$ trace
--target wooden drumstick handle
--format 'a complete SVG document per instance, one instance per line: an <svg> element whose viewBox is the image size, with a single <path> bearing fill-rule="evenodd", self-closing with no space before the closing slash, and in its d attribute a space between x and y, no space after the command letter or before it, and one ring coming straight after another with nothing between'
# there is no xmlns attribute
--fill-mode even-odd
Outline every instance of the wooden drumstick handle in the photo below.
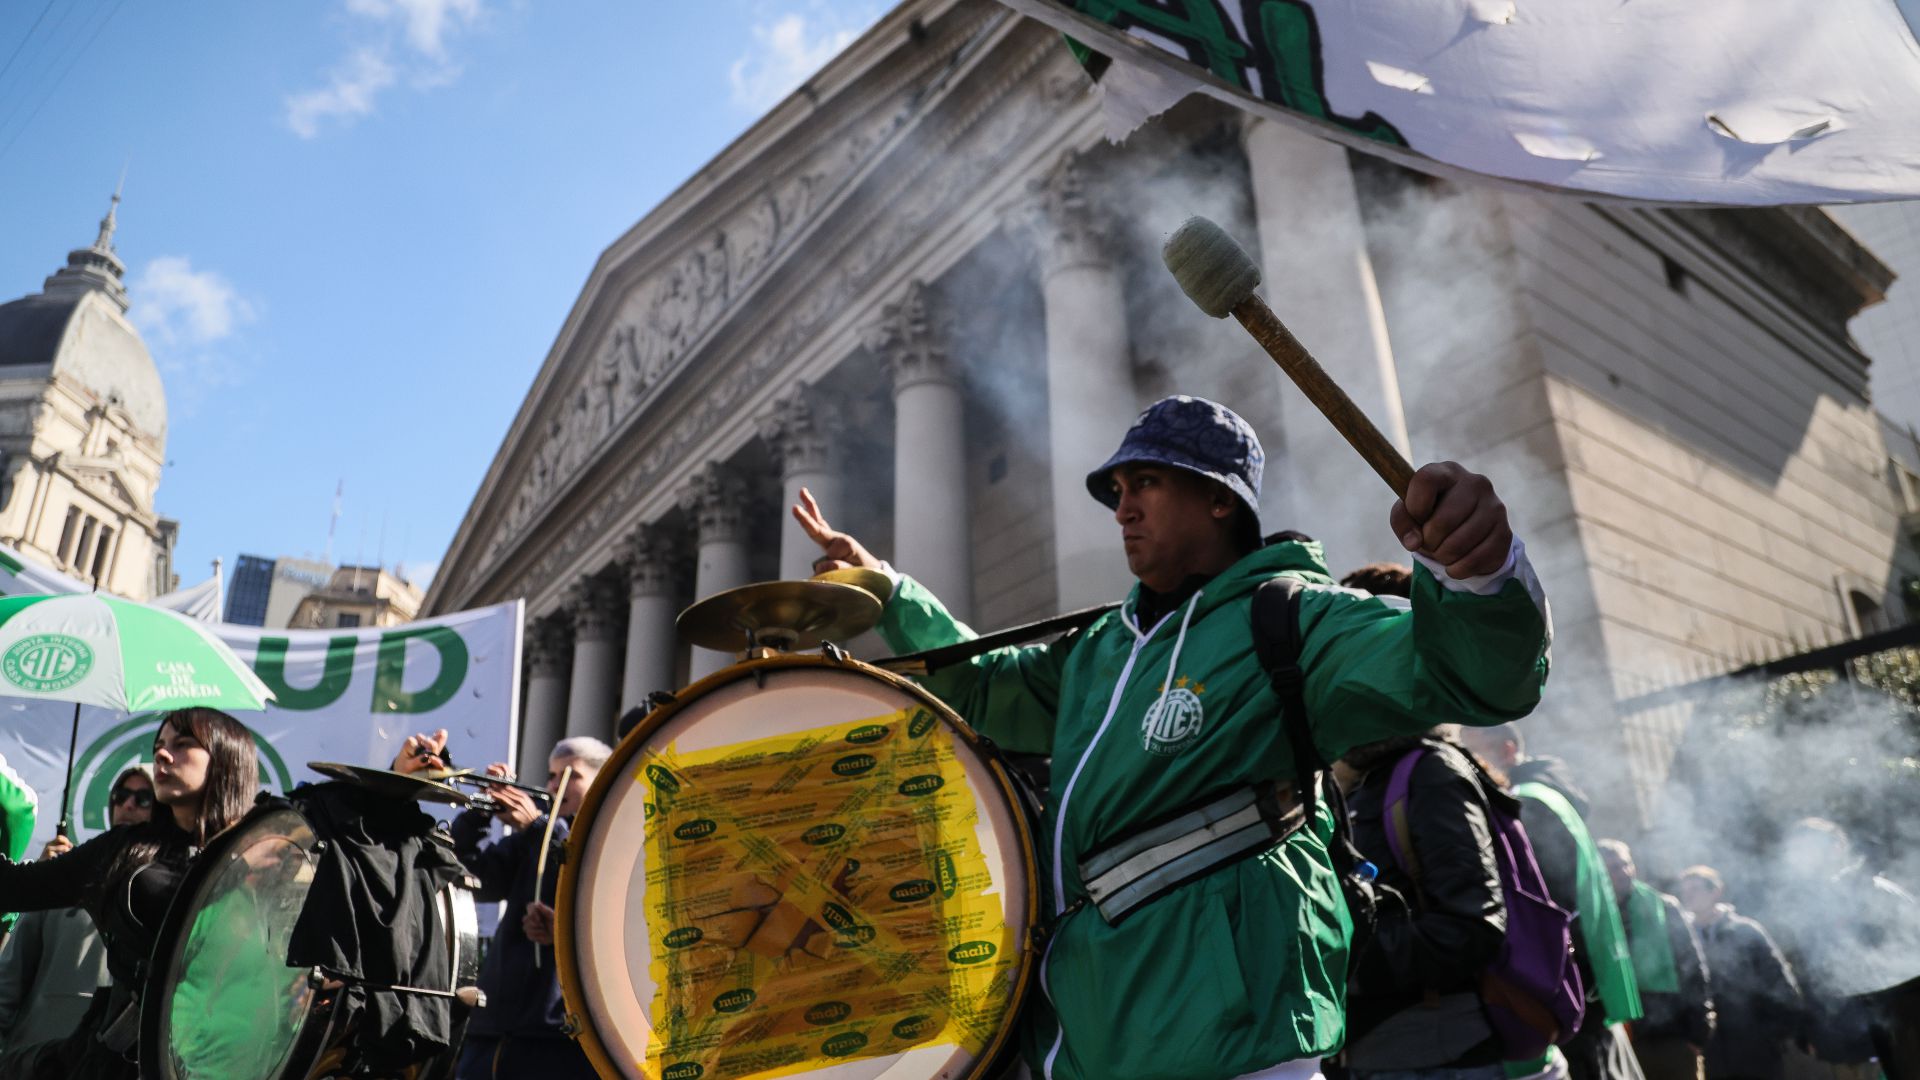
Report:
<svg viewBox="0 0 1920 1080"><path fill-rule="evenodd" d="M560 803L565 797L566 790L573 773L573 767L570 763L564 768L559 782L549 805L548 818L543 834L536 862L536 873L533 902L540 903L552 837ZM541 947L536 943L533 949L534 966L537 970L541 967Z"/></svg>
<svg viewBox="0 0 1920 1080"><path fill-rule="evenodd" d="M1415 469L1304 347L1258 294L1250 294L1230 310L1236 319L1397 495L1403 498Z"/></svg>
<svg viewBox="0 0 1920 1080"><path fill-rule="evenodd" d="M1165 242L1162 259L1183 290L1205 314L1218 319L1233 315L1400 498L1404 497L1414 469L1297 340L1255 292L1262 278L1259 269L1241 247L1216 224L1199 216L1186 220Z"/></svg>

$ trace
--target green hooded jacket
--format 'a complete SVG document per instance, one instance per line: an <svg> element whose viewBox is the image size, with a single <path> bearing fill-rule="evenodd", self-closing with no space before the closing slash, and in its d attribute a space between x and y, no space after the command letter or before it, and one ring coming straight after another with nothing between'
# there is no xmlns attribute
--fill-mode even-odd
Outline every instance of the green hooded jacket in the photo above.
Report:
<svg viewBox="0 0 1920 1080"><path fill-rule="evenodd" d="M1082 858L1178 810L1252 782L1291 780L1294 766L1279 707L1251 642L1250 601L1259 583L1289 573L1310 585L1299 601L1305 695L1317 749L1329 761L1360 744L1449 722L1486 725L1522 718L1535 706L1546 675L1549 630L1544 612L1517 577L1489 596L1445 590L1425 569L1416 569L1411 608L1333 585L1316 544L1289 542L1257 549L1214 578L1155 626L1137 627L1133 615L1140 591L1082 632L1050 645L1000 649L928 676L923 684L999 746L1052 756L1051 796L1038 843L1049 911L1062 912L1086 896L1076 868ZM1146 905L1115 928L1089 906L1064 917L1049 939L1024 1045L1035 1075L1050 1080L1224 1080L1283 1062L1330 1053L1342 1043L1349 919L1327 850L1333 823L1324 809L1317 821L1261 855L1229 864ZM902 653L955 643L975 637L924 588L904 576L885 610L879 632Z"/></svg>

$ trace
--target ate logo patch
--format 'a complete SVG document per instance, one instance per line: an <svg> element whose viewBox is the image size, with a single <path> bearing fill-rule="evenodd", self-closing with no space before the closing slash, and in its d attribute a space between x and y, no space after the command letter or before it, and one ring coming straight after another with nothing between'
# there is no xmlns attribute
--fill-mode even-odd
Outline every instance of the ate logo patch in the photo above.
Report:
<svg viewBox="0 0 1920 1080"><path fill-rule="evenodd" d="M1182 675L1170 690L1163 686L1159 688L1160 695L1143 716L1141 727L1143 748L1154 755L1171 756L1181 753L1200 737L1204 723L1204 710L1201 699L1206 687Z"/></svg>
<svg viewBox="0 0 1920 1080"><path fill-rule="evenodd" d="M23 689L39 693L57 692L69 688L83 679L93 667L93 652L86 642L76 637L57 633L40 633L21 638L0 657L0 673L6 680Z"/></svg>

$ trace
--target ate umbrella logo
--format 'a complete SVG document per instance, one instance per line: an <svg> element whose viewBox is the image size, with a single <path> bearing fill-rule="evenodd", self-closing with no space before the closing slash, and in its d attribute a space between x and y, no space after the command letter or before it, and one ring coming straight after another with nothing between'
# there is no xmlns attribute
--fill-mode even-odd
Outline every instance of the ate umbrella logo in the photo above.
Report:
<svg viewBox="0 0 1920 1080"><path fill-rule="evenodd" d="M0 655L0 676L19 688L36 693L57 692L71 687L83 679L91 670L94 658L92 649L81 639L66 634L42 633L22 638Z"/></svg>

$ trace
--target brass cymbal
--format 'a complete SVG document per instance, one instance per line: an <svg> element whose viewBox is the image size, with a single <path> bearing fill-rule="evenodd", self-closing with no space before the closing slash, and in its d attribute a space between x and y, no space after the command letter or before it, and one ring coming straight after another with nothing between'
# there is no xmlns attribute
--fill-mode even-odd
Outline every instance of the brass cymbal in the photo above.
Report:
<svg viewBox="0 0 1920 1080"><path fill-rule="evenodd" d="M312 761L307 766L322 775L366 787L385 795L415 800L465 806L470 802L471 796L442 782L445 778L464 774L469 770L432 770L409 774L373 767L334 762Z"/></svg>
<svg viewBox="0 0 1920 1080"><path fill-rule="evenodd" d="M891 596L893 589L892 579L880 571L858 567L847 567L816 573L810 580L825 581L855 586L873 594L884 605Z"/></svg>
<svg viewBox="0 0 1920 1080"><path fill-rule="evenodd" d="M679 614L676 623L680 635L695 646L736 653L749 648L749 631L755 643L791 650L811 648L825 641L843 640L869 629L879 621L882 606L878 598L863 588L829 580L761 582L727 590L700 600Z"/></svg>

